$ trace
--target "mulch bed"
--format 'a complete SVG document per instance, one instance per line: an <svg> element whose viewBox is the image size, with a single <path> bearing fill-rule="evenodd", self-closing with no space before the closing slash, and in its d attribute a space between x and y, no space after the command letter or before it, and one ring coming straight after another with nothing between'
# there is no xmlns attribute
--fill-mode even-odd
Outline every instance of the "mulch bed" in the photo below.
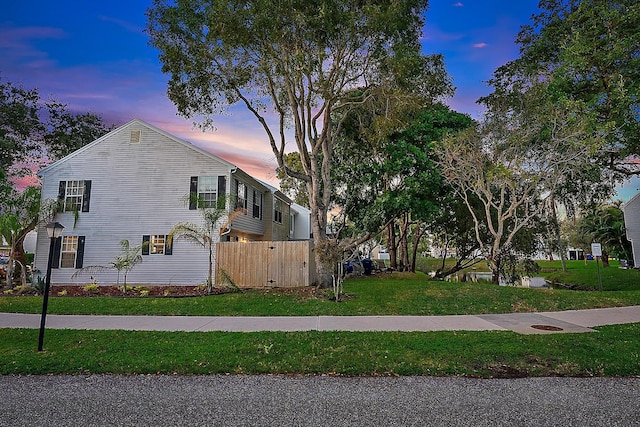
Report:
<svg viewBox="0 0 640 427"><path fill-rule="evenodd" d="M125 293L123 286L107 285L90 286L84 285L52 285L48 294L52 297L95 297L99 296L118 297L192 297L210 295L215 295L234 292L256 292L289 295L296 295L303 299L312 299L320 297L323 292L315 287L283 288L243 289L214 287L211 293L207 293L207 287L203 285L192 286L188 285L128 285ZM35 289L30 288L14 287L12 291L5 293L6 287L0 286L0 296L36 295Z"/></svg>
<svg viewBox="0 0 640 427"><path fill-rule="evenodd" d="M55 285L51 287L50 296L83 296L87 297L96 296L125 297L147 296L158 297L175 297L198 296L203 296L208 294L206 286L164 286L150 285L146 286L136 285L127 285L126 293L123 286L107 285L92 286L62 285ZM219 288L214 288L210 294L220 294L225 292Z"/></svg>

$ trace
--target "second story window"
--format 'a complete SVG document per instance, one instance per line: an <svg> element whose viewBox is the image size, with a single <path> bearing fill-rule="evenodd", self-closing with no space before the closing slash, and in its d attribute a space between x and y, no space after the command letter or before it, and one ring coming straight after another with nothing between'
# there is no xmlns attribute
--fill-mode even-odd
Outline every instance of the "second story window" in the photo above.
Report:
<svg viewBox="0 0 640 427"><path fill-rule="evenodd" d="M190 178L190 182L189 209L192 210L199 208L208 208L215 207L218 200L225 195L226 189L226 176L194 176Z"/></svg>
<svg viewBox="0 0 640 427"><path fill-rule="evenodd" d="M262 193L259 192L255 190L253 190L253 218L257 218L262 219Z"/></svg>
<svg viewBox="0 0 640 427"><path fill-rule="evenodd" d="M215 206L217 198L217 177L209 176L205 176L203 177L199 177L198 182L198 188L197 192L198 196L199 207L209 208Z"/></svg>
<svg viewBox="0 0 640 427"><path fill-rule="evenodd" d="M242 209L246 214L247 204L247 191L246 184L245 184L241 182L237 181L236 204L236 209Z"/></svg>
<svg viewBox="0 0 640 427"><path fill-rule="evenodd" d="M61 206L60 208L62 212L88 212L89 208L91 185L91 181L79 180L72 180L68 181L60 181L58 198L61 202Z"/></svg>
<svg viewBox="0 0 640 427"><path fill-rule="evenodd" d="M283 203L280 199L275 199L274 204L274 222L282 224L283 220Z"/></svg>

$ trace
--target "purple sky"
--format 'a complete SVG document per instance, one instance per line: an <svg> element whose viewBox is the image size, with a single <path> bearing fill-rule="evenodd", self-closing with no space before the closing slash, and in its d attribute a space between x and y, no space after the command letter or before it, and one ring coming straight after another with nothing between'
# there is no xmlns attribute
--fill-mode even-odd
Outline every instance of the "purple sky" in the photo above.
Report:
<svg viewBox="0 0 640 427"><path fill-rule="evenodd" d="M230 161L258 178L274 182L274 157L258 122L242 110L217 118L217 131L204 133L192 127L192 122L176 115L176 109L166 96L167 76L162 74L156 51L147 44L145 11L150 5L150 0L131 0L127 2L58 0L54 1L11 1L3 7L3 16L0 20L0 79L29 88L38 88L43 98L53 98L69 105L69 109L96 113L110 123L123 124L134 118L139 118ZM481 109L474 102L489 91L484 83L496 68L519 55L514 40L518 30L537 10L537 0L471 0L465 1L433 0L428 11L423 43L425 53L442 53L457 90L456 95L449 102L452 108L478 117Z"/></svg>
<svg viewBox="0 0 640 427"><path fill-rule="evenodd" d="M35 0L31 1L11 1L4 5L0 26L0 79L29 88L38 88L43 98L52 98L68 104L70 109L98 114L109 123L123 124L134 118L139 118L228 160L258 178L277 183L274 171L275 161L262 130L255 119L242 111L218 118L216 131L204 133L193 127L191 122L176 115L176 109L166 96L167 76L162 74L156 51L147 44L145 11L150 5L150 0L110 1ZM513 43L521 25L527 24L531 15L537 12L537 0L432 0L427 16L423 42L424 53L444 53L448 70L457 89L456 95L448 103L453 109L478 117L481 109L474 101L490 92L484 82L489 79L495 68L518 56L518 47Z"/></svg>

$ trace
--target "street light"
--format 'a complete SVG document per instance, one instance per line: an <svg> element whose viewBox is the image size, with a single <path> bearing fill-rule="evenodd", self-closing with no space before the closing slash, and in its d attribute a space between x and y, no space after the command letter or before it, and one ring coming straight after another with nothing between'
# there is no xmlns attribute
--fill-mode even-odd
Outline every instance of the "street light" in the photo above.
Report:
<svg viewBox="0 0 640 427"><path fill-rule="evenodd" d="M53 223L53 222L46 225L47 234L50 240L50 244L47 268L46 274L44 295L40 326L38 345L38 351L43 351L43 342L46 317L51 276L51 272L54 248L56 239L60 237L64 226L57 222Z"/></svg>

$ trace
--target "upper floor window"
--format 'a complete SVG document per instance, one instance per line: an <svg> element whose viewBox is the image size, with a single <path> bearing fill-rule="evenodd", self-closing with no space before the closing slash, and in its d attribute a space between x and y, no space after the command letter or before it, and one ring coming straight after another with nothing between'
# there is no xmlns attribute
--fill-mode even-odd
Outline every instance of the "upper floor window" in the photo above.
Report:
<svg viewBox="0 0 640 427"><path fill-rule="evenodd" d="M236 209L243 209L246 214L247 204L247 189L246 185L242 182L237 181L236 190Z"/></svg>
<svg viewBox="0 0 640 427"><path fill-rule="evenodd" d="M262 219L262 207L263 201L262 197L263 197L262 193L259 192L255 190L253 190L253 218L257 218Z"/></svg>
<svg viewBox="0 0 640 427"><path fill-rule="evenodd" d="M226 189L226 176L194 176L190 178L190 186L189 209L204 208L208 208L215 207L219 199L224 200L221 198L225 195Z"/></svg>
<svg viewBox="0 0 640 427"><path fill-rule="evenodd" d="M91 181L89 180L72 180L70 181L60 181L59 188L58 198L61 202L60 210L63 212L88 212L90 203Z"/></svg>
<svg viewBox="0 0 640 427"><path fill-rule="evenodd" d="M274 206L274 222L278 223L282 223L283 221L283 203L280 199L275 199Z"/></svg>
<svg viewBox="0 0 640 427"><path fill-rule="evenodd" d="M198 191L197 189L199 207L209 208L215 206L217 198L217 181L216 177L210 176L203 177L199 177L198 184Z"/></svg>

